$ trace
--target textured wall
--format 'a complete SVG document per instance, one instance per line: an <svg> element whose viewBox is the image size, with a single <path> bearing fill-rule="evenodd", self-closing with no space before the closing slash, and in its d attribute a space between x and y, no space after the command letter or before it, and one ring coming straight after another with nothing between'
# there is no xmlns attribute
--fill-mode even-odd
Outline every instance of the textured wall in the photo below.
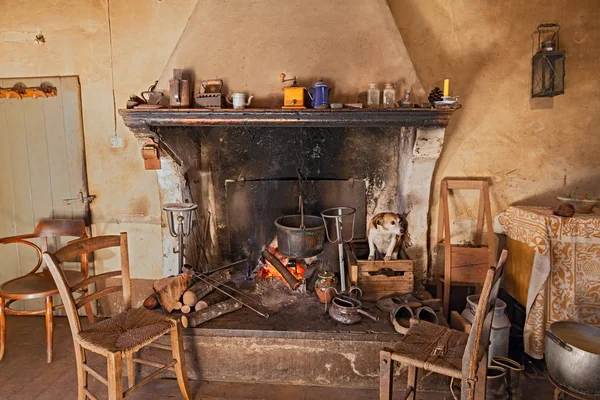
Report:
<svg viewBox="0 0 600 400"><path fill-rule="evenodd" d="M422 84L427 91L442 84L443 78L451 78L451 93L459 95L463 108L453 116L447 129L445 144L436 172L434 197L431 209L432 233L436 231L440 179L447 176L487 176L492 178L491 196L493 215L512 204L556 205L555 195L570 192L600 196L600 163L597 158L600 147L600 95L600 4L596 1L508 1L504 2L477 0L462 1L444 0L417 1L405 0L388 0L389 4ZM532 34L539 23L558 22L561 26L561 49L567 50L565 94L551 99L530 99ZM459 220L467 220L476 217L476 209L472 209L470 198L458 196L452 202L460 206ZM454 230L472 226L466 221L459 221Z"/></svg>

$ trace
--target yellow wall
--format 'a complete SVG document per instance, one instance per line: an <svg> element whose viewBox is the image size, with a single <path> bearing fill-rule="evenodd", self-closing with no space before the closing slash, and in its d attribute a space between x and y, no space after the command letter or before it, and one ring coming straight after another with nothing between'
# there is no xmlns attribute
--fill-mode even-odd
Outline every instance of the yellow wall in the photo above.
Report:
<svg viewBox="0 0 600 400"><path fill-rule="evenodd" d="M436 231L440 179L447 176L489 176L493 182L491 189L492 211L494 215L512 204L557 206L556 196L569 192L600 196L600 21L600 4L597 0L567 1L521 1L387 0L422 84L426 90L443 85L443 78L451 78L451 93L459 95L463 108L454 115L447 129L445 145L436 172L431 210L432 232ZM566 52L565 94L549 99L530 99L532 35L538 24L557 21L561 26L560 45ZM473 219L477 211L461 196L454 200L462 205L456 230L470 226L459 219Z"/></svg>
<svg viewBox="0 0 600 400"><path fill-rule="evenodd" d="M447 77L452 81L452 92L459 95L464 108L456 113L449 125L444 150L437 169L435 189L443 176L485 175L493 178L492 197L494 214L514 202L553 204L554 195L570 191L600 195L598 184L600 137L597 132L600 120L600 9L596 0L564 1L511 1L507 2L435 0L420 1L389 0L389 4L419 78L427 91ZM92 207L95 234L129 231L131 238L131 255L134 278L154 278L163 274L160 229L160 207L155 173L144 171L139 152L139 144L113 109L123 107L129 94L140 92L161 76L196 3L184 0L112 1L63 1L4 0L0 5L2 20L0 27L0 77L79 75L81 83L90 193L98 196ZM530 99L531 34L540 22L561 22L561 45L567 52L566 94L550 100L534 101ZM245 61L227 52L230 37L214 37L207 41L199 39L188 51L202 53L202 48L217 49L223 57L214 61L216 70L222 65L242 65ZM245 87L251 93L264 85L264 77L249 75ZM125 149L110 149L109 137L116 134L125 138ZM35 44L32 39L39 30L46 36L46 45ZM344 76L355 70L350 66L329 73ZM363 21L351 20L346 29L354 29ZM302 2L293 2L298 14L303 14ZM318 64L320 57L312 57L309 62ZM100 261L99 270L111 267ZM432 210L437 211L436 193ZM344 53L344 46L339 46L340 58ZM261 25L260 16L255 16L256 24ZM435 227L436 213L431 218ZM265 66L274 61L265 59Z"/></svg>

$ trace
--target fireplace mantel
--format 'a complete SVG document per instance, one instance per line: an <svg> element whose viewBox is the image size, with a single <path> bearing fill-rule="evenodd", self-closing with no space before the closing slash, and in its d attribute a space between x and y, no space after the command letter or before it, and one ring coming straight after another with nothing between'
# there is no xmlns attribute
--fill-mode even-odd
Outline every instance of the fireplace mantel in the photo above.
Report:
<svg viewBox="0 0 600 400"><path fill-rule="evenodd" d="M310 109L303 110L257 109L236 110L228 109L217 110L195 109L120 109L119 113L127 126L133 131L139 133L160 127L234 126L278 127L445 127L456 108L438 109L326 109L322 110Z"/></svg>

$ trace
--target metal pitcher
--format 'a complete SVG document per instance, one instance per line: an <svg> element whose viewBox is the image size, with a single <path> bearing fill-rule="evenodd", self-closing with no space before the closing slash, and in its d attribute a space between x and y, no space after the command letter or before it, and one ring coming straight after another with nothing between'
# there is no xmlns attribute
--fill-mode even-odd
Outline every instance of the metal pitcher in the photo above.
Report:
<svg viewBox="0 0 600 400"><path fill-rule="evenodd" d="M307 89L308 94L312 101L312 108L329 108L329 96L331 92L332 88L331 88L324 84L322 79L320 79L313 86L309 86Z"/></svg>

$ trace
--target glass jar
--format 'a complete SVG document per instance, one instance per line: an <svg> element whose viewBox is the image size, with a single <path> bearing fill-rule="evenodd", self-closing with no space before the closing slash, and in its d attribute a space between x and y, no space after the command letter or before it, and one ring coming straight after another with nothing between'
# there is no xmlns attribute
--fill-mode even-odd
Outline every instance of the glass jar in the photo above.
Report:
<svg viewBox="0 0 600 400"><path fill-rule="evenodd" d="M369 86L367 93L367 107L370 108L379 108L380 100L380 91L377 83L370 83Z"/></svg>
<svg viewBox="0 0 600 400"><path fill-rule="evenodd" d="M385 83L385 88L383 92L383 107L386 108L392 108L396 107L396 95L395 97L396 91L394 85L391 83Z"/></svg>

